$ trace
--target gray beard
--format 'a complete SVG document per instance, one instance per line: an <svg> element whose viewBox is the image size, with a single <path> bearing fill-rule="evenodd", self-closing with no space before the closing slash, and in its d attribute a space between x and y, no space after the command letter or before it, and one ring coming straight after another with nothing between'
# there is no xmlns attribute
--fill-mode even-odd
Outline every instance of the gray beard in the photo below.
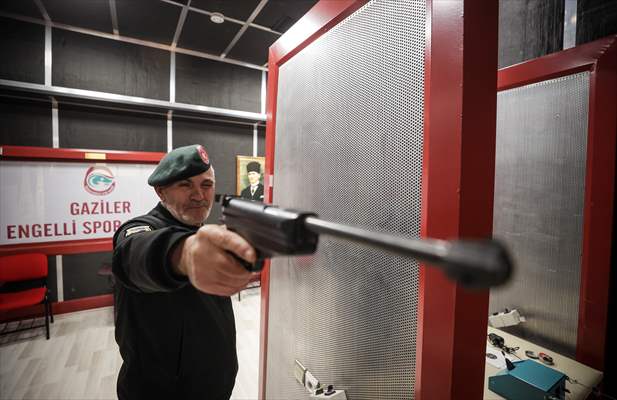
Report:
<svg viewBox="0 0 617 400"><path fill-rule="evenodd" d="M161 200L161 204L169 211L176 220L187 225L200 227L204 224L210 213L211 209L211 207L208 211L206 215L203 220L200 223L196 224L193 223L184 219L180 214L176 212L176 210L169 206L165 202Z"/></svg>

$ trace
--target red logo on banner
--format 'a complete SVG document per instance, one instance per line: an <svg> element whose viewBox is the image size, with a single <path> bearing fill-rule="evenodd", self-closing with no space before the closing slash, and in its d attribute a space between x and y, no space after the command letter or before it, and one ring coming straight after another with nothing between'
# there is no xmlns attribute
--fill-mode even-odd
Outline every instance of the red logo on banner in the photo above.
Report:
<svg viewBox="0 0 617 400"><path fill-rule="evenodd" d="M112 172L107 167L101 166L92 166L87 170L83 184L86 191L92 194L102 196L111 193L115 187L115 178Z"/></svg>

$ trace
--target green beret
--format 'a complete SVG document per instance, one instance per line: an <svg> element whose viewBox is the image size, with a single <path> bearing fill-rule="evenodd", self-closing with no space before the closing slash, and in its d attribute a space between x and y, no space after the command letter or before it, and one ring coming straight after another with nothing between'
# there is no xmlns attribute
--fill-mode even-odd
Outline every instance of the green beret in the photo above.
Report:
<svg viewBox="0 0 617 400"><path fill-rule="evenodd" d="M192 145L183 147L176 148L164 156L148 179L149 186L164 186L183 179L189 178L207 171L211 165L208 156L204 147L200 145Z"/></svg>

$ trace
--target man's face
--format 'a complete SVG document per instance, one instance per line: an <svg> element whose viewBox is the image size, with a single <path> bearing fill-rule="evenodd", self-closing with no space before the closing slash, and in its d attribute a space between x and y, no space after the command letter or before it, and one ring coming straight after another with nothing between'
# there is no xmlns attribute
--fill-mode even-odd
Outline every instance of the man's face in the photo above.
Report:
<svg viewBox="0 0 617 400"><path fill-rule="evenodd" d="M214 198L215 188L215 175L212 167L204 173L182 180L173 183L163 187L156 187L155 189L162 203L175 218L188 225L199 226L206 220L211 210Z"/></svg>
<svg viewBox="0 0 617 400"><path fill-rule="evenodd" d="M260 177L260 173L258 173L254 171L251 171L247 173L248 177L248 178L250 185L256 185L258 182L259 184Z"/></svg>

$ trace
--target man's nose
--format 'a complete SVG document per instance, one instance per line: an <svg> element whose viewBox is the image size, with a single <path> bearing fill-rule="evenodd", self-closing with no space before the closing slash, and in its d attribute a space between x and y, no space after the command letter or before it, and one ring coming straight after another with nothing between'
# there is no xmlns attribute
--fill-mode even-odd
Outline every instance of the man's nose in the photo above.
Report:
<svg viewBox="0 0 617 400"><path fill-rule="evenodd" d="M193 190L191 198L196 201L200 201L208 199L208 190L210 189L204 188L195 188L197 189Z"/></svg>

